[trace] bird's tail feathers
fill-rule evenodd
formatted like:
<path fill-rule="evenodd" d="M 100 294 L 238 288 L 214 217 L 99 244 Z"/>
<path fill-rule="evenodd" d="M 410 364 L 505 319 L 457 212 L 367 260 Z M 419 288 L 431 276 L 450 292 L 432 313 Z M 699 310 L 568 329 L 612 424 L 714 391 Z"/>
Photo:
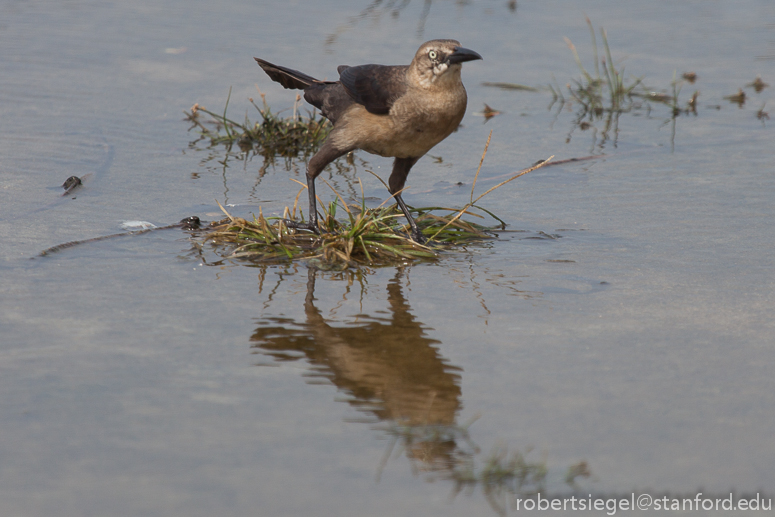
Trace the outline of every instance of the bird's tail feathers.
<path fill-rule="evenodd" d="M 254 58 L 258 64 L 272 80 L 280 84 L 287 89 L 298 89 L 303 90 L 314 84 L 319 84 L 323 82 L 301 72 L 277 65 L 275 65 L 259 58 Z"/>

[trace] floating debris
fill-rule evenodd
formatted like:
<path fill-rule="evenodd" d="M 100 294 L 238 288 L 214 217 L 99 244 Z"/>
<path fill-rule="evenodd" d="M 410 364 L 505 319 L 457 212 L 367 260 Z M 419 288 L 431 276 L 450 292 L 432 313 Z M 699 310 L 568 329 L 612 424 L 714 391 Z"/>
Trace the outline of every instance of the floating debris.
<path fill-rule="evenodd" d="M 495 116 L 501 114 L 501 112 L 492 108 L 487 104 L 485 103 L 484 105 L 484 109 L 482 113 L 486 121 Z"/>
<path fill-rule="evenodd" d="M 729 101 L 734 104 L 738 104 L 738 106 L 742 108 L 746 100 L 746 96 L 745 92 L 740 88 L 737 94 L 736 94 L 723 97 L 724 99 Z"/>
<path fill-rule="evenodd" d="M 152 223 L 145 221 L 134 220 L 130 221 L 126 221 L 121 224 L 121 228 L 125 230 L 132 231 L 136 231 L 147 230 L 157 228 L 157 226 Z"/>
<path fill-rule="evenodd" d="M 535 92 L 539 92 L 541 90 L 538 88 L 529 86 L 515 83 L 501 82 L 483 82 L 482 85 L 488 87 L 494 87 L 507 90 L 515 90 Z"/>
<path fill-rule="evenodd" d="M 637 97 L 641 98 L 655 102 L 670 104 L 674 101 L 674 97 L 666 93 L 658 92 L 648 91 L 646 92 L 632 92 L 631 95 Z"/>
<path fill-rule="evenodd" d="M 759 93 L 765 88 L 769 86 L 770 85 L 764 82 L 763 81 L 760 76 L 756 76 L 758 77 L 752 82 L 746 85 L 746 87 L 752 87 L 758 93 Z"/>
<path fill-rule="evenodd" d="M 120 233 L 108 235 L 77 241 L 72 241 L 48 248 L 40 253 L 38 257 L 48 256 L 66 249 L 85 244 L 97 242 L 112 239 L 147 233 L 154 230 L 163 230 L 175 228 L 180 228 L 184 230 L 190 231 L 198 229 L 202 224 L 198 216 L 189 216 L 174 224 L 158 227 L 150 223 L 139 221 L 129 221 L 125 224 L 131 225 L 127 229 L 131 229 L 135 227 L 137 222 L 141 225 L 150 225 L 150 227 L 141 228 L 133 230 L 128 233 Z"/>
<path fill-rule="evenodd" d="M 700 93 L 699 91 L 695 91 L 691 99 L 687 102 L 688 107 L 687 111 L 691 112 L 692 113 L 697 114 L 697 99 Z"/>
<path fill-rule="evenodd" d="M 762 106 L 757 112 L 757 118 L 763 122 L 770 119 L 768 112 L 765 112 L 764 109 L 766 103 L 762 105 Z"/>

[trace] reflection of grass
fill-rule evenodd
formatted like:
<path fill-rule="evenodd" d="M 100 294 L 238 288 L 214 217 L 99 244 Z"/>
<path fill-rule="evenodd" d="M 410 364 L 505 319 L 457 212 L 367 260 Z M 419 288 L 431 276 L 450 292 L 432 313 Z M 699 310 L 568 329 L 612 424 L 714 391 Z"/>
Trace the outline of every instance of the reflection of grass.
<path fill-rule="evenodd" d="M 380 463 L 377 476 L 378 481 L 389 459 L 397 448 L 397 453 L 404 452 L 412 464 L 414 474 L 426 472 L 431 480 L 442 479 L 453 483 L 452 498 L 463 491 L 470 496 L 478 487 L 498 515 L 506 515 L 509 503 L 515 498 L 531 498 L 539 494 L 560 493 L 562 485 L 575 491 L 579 488 L 576 482 L 579 478 L 590 478 L 592 474 L 586 462 L 582 461 L 569 466 L 561 480 L 557 475 L 549 476 L 549 467 L 545 458 L 537 459 L 532 458 L 530 449 L 525 451 L 511 450 L 504 446 L 497 447 L 484 458 L 480 458 L 481 450 L 471 439 L 469 429 L 478 416 L 461 425 L 409 425 L 394 422 L 383 428 L 391 440 Z"/>
<path fill-rule="evenodd" d="M 460 493 L 464 488 L 470 490 L 480 485 L 491 504 L 498 501 L 505 494 L 528 496 L 544 491 L 548 472 L 548 468 L 545 460 L 534 461 L 526 459 L 530 451 L 524 454 L 519 451 L 510 451 L 505 447 L 497 447 L 486 457 L 482 466 L 477 468 L 472 456 L 454 469 L 449 476 L 455 483 L 454 494 Z"/>
<path fill-rule="evenodd" d="M 451 425 L 437 424 L 415 425 L 398 422 L 391 422 L 384 427 L 384 431 L 391 439 L 379 466 L 377 474 L 377 481 L 381 476 L 382 472 L 397 445 L 398 449 L 397 453 L 406 452 L 407 457 L 412 461 L 412 467 L 415 472 L 443 472 L 444 477 L 448 477 L 450 471 L 467 458 L 479 453 L 479 449 L 471 439 L 468 429 L 478 418 L 478 415 L 462 425 Z"/>
<path fill-rule="evenodd" d="M 306 186 L 298 193 L 292 210 L 286 209 L 283 217 L 264 217 L 261 211 L 251 221 L 233 216 L 220 207 L 229 218 L 208 229 L 204 240 L 232 249 L 227 258 L 238 258 L 262 263 L 303 259 L 314 260 L 319 267 L 339 269 L 361 265 L 380 265 L 399 264 L 407 260 L 427 260 L 436 258 L 438 245 L 458 245 L 493 238 L 492 230 L 505 227 L 505 222 L 477 203 L 485 196 L 513 180 L 546 164 L 546 160 L 517 173 L 474 198 L 476 183 L 489 143 L 489 137 L 472 186 L 470 201 L 461 209 L 434 207 L 412 209 L 417 225 L 428 240 L 428 245 L 417 244 L 409 237 L 406 226 L 397 221 L 403 215 L 386 204 L 392 197 L 374 209 L 367 208 L 363 194 L 361 204 L 350 204 L 331 186 L 336 198 L 327 208 L 318 198 L 318 204 L 324 212 L 319 220 L 321 235 L 316 235 L 305 230 L 299 231 L 289 227 L 288 221 L 299 222 L 296 214 L 298 201 Z M 484 219 L 480 211 L 500 222 L 497 227 L 489 227 L 463 219 L 464 215 Z M 344 209 L 347 218 L 336 218 L 338 208 Z"/>

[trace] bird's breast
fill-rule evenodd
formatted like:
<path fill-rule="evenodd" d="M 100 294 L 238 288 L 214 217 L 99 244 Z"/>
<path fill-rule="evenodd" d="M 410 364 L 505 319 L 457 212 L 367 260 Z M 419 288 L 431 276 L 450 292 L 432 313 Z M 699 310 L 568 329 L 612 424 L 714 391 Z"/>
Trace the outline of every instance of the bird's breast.
<path fill-rule="evenodd" d="M 350 107 L 335 126 L 332 137 L 336 139 L 337 147 L 354 149 L 358 148 L 377 155 L 403 158 L 423 156 L 433 147 L 444 139 L 458 127 L 464 115 L 467 101 L 465 90 L 460 83 L 461 88 L 442 92 L 411 91 L 395 101 L 388 115 L 378 115 L 370 113 L 362 106 L 357 104 Z"/>

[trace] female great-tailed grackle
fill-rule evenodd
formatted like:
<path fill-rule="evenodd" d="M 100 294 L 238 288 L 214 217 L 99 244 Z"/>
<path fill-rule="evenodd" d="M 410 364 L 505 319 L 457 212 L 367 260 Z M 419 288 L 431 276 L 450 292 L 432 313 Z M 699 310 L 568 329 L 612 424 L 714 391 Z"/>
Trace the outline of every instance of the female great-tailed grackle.
<path fill-rule="evenodd" d="M 319 150 L 309 161 L 306 172 L 309 198 L 309 220 L 307 224 L 294 223 L 293 227 L 319 232 L 314 180 L 329 163 L 351 151 L 358 149 L 386 157 L 396 157 L 389 181 L 390 190 L 411 226 L 413 239 L 421 244 L 425 241 L 400 194 L 412 166 L 434 146 L 443 140 L 458 127 L 465 113 L 467 97 L 461 78 L 461 63 L 482 58 L 478 53 L 462 47 L 456 40 L 432 40 L 421 45 L 411 63 L 403 66 L 386 66 L 373 64 L 338 67 L 339 81 L 321 81 L 297 71 L 254 58 L 271 79 L 286 88 L 304 90 L 304 98 L 333 123 L 333 129 Z"/>

